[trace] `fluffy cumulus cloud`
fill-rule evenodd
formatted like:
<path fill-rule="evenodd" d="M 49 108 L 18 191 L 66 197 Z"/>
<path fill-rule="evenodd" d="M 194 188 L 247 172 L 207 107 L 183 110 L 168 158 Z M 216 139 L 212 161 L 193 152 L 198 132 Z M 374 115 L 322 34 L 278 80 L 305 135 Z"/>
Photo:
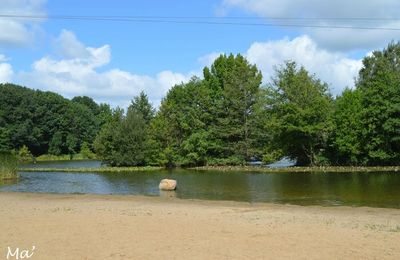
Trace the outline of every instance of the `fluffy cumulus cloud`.
<path fill-rule="evenodd" d="M 262 72 L 265 84 L 267 84 L 274 75 L 276 68 L 288 61 L 294 61 L 303 66 L 311 73 L 330 85 L 331 92 L 336 95 L 340 94 L 345 87 L 353 87 L 355 79 L 362 66 L 362 60 L 348 58 L 342 52 L 332 52 L 319 48 L 316 42 L 312 40 L 309 36 L 305 35 L 292 39 L 286 38 L 281 40 L 264 42 L 256 42 L 251 45 L 245 54 L 250 63 L 256 64 Z M 213 54 L 203 56 L 212 59 L 217 57 Z M 213 62 L 208 60 L 209 64 Z"/>
<path fill-rule="evenodd" d="M 40 31 L 39 23 L 41 22 L 40 19 L 7 17 L 0 17 L 0 46 L 12 47 L 19 46 L 23 46 L 28 44 L 34 39 L 34 35 Z M 44 6 L 46 0 L 2 0 L 0 6 L 0 13 L 5 16 L 20 15 L 28 16 L 37 15 L 45 15 Z"/>
<path fill-rule="evenodd" d="M 86 46 L 78 40 L 72 31 L 63 30 L 55 42 L 59 59 L 49 56 L 44 57 L 34 62 L 30 72 L 21 72 L 18 77 L 20 82 L 33 87 L 56 92 L 68 97 L 80 95 L 86 95 L 92 97 L 99 102 L 104 102 L 125 107 L 129 104 L 130 100 L 142 90 L 146 92 L 153 103 L 157 106 L 161 99 L 166 93 L 171 86 L 187 81 L 191 75 L 186 75 L 169 71 L 163 71 L 154 76 L 140 75 L 118 69 L 113 69 L 104 71 L 100 70 L 111 61 L 111 50 L 110 46 L 106 45 L 96 48 Z"/>
<path fill-rule="evenodd" d="M 162 71 L 155 75 L 141 75 L 116 68 L 107 70 L 103 68 L 111 62 L 111 47 L 107 45 L 95 48 L 86 46 L 76 38 L 75 34 L 71 31 L 63 30 L 55 42 L 57 57 L 46 56 L 34 62 L 31 71 L 14 74 L 5 57 L 0 55 L 0 82 L 9 81 L 11 77 L 16 78 L 18 82 L 32 87 L 56 92 L 70 98 L 79 95 L 85 95 L 93 97 L 96 101 L 110 103 L 114 106 L 126 107 L 132 98 L 142 90 L 146 92 L 153 104 L 157 106 L 168 91 L 173 85 L 188 81 L 194 75 L 201 75 L 201 71 L 195 71 L 184 74 L 170 71 Z M 265 84 L 274 75 L 274 67 L 283 63 L 288 60 L 292 60 L 302 65 L 312 73 L 330 85 L 333 94 L 340 94 L 345 87 L 352 87 L 356 76 L 362 65 L 361 61 L 349 58 L 340 52 L 327 51 L 318 47 L 317 43 L 308 36 L 304 35 L 293 39 L 286 38 L 281 40 L 264 42 L 254 42 L 244 54 L 250 62 L 256 64 L 263 74 Z M 199 58 L 198 62 L 205 66 L 209 66 L 221 54 L 216 52 Z"/>
<path fill-rule="evenodd" d="M 288 60 L 292 60 L 303 66 L 309 71 L 330 85 L 333 94 L 340 94 L 345 87 L 353 87 L 355 78 L 362 65 L 362 61 L 348 58 L 341 53 L 335 52 L 331 52 L 318 48 L 317 43 L 307 36 L 301 36 L 291 40 L 287 38 L 282 40 L 276 41 L 253 43 L 248 50 L 246 55 L 249 61 L 256 64 L 263 73 L 264 78 L 267 82 L 273 76 L 274 70 L 274 66 L 281 64 Z"/>
<path fill-rule="evenodd" d="M 198 62 L 203 66 L 205 66 L 210 67 L 214 61 L 216 59 L 223 53 L 221 52 L 214 52 L 207 54 L 199 58 L 198 57 Z"/>
<path fill-rule="evenodd" d="M 0 54 L 0 83 L 7 83 L 12 81 L 12 77 L 14 73 L 12 67 L 8 62 L 8 60 L 4 55 Z"/>
<path fill-rule="evenodd" d="M 400 22 L 397 15 L 400 11 L 400 1 L 394 0 L 371 0 L 367 1 L 359 0 L 337 0 L 333 1 L 315 0 L 224 0 L 221 6 L 227 10 L 234 8 L 239 8 L 266 18 L 323 18 L 325 19 L 302 21 L 284 20 L 279 22 L 287 24 L 303 24 L 329 26 L 354 27 L 371 27 L 400 28 Z M 303 32 L 309 34 L 314 39 L 323 47 L 335 50 L 367 49 L 380 47 L 392 40 L 397 40 L 400 36 L 400 31 L 390 30 L 366 30 L 344 29 L 328 29 L 303 29 Z M 357 18 L 352 20 L 347 18 Z"/>
<path fill-rule="evenodd" d="M 78 57 L 85 58 L 90 57 L 90 53 L 83 43 L 79 41 L 74 33 L 70 31 L 66 30 L 62 30 L 62 31 L 59 37 L 55 40 L 54 45 L 55 48 L 57 52 L 61 57 L 66 58 L 80 58 Z"/>

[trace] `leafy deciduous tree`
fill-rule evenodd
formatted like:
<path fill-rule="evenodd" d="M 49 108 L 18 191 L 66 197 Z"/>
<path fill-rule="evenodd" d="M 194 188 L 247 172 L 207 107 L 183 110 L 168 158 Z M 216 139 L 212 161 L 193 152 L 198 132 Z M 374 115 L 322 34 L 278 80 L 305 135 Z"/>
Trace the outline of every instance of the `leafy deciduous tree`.
<path fill-rule="evenodd" d="M 328 162 L 323 156 L 327 144 L 327 140 L 332 129 L 332 122 L 331 118 L 332 110 L 332 99 L 328 91 L 328 86 L 310 74 L 302 67 L 298 68 L 295 62 L 287 62 L 285 66 L 278 69 L 270 87 L 270 112 L 272 116 L 269 126 L 274 132 L 273 140 L 276 147 L 282 150 L 283 154 L 297 161 L 297 165 L 316 165 Z"/>
<path fill-rule="evenodd" d="M 363 59 L 363 68 L 360 70 L 359 77 L 356 83 L 357 89 L 361 91 L 363 112 L 362 116 L 363 134 L 363 147 L 367 156 L 366 160 L 368 164 L 377 165 L 397 164 L 400 160 L 400 43 L 390 43 L 387 48 L 382 51 L 376 51 Z"/>

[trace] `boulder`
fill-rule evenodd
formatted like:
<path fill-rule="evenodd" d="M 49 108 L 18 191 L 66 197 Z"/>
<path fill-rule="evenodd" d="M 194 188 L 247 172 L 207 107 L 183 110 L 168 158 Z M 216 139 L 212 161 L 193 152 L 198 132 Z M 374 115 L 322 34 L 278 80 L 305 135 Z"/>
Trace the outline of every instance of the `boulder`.
<path fill-rule="evenodd" d="M 164 179 L 160 181 L 159 188 L 160 190 L 169 191 L 175 190 L 177 185 L 177 181 L 176 180 L 168 179 Z"/>

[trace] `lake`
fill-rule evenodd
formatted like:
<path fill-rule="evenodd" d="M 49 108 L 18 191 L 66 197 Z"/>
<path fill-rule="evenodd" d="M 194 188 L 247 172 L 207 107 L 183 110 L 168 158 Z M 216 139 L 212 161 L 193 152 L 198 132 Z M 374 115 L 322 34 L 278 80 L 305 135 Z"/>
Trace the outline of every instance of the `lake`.
<path fill-rule="evenodd" d="M 185 199 L 224 200 L 254 202 L 284 203 L 302 205 L 315 205 L 332 206 L 343 205 L 400 208 L 400 173 L 283 173 L 275 174 L 231 172 L 203 171 L 177 169 L 172 171 L 164 170 L 154 172 L 116 173 L 68 173 L 46 172 L 20 172 L 20 178 L 17 182 L 0 185 L 0 191 L 5 192 L 61 193 L 102 194 L 125 194 L 175 197 Z M 98 161 L 82 161 L 80 162 L 56 162 L 38 163 L 27 167 L 53 168 L 72 167 L 101 167 Z M 159 192 L 158 187 L 159 181 L 164 178 L 170 178 L 178 180 L 178 190 L 171 192 Z"/>

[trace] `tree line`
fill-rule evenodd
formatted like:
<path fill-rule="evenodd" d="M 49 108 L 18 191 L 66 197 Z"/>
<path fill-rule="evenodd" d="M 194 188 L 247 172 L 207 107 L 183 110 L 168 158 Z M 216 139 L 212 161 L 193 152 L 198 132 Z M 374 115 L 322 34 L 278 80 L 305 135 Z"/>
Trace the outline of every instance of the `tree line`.
<path fill-rule="evenodd" d="M 7 84 L 0 87 L 1 93 L 7 94 L 0 97 L 0 147 L 18 148 L 25 144 L 35 153 L 73 153 L 86 141 L 102 160 L 114 166 L 149 165 L 176 166 L 225 165 L 242 165 L 254 160 L 261 160 L 268 164 L 286 155 L 302 166 L 335 165 L 398 165 L 400 153 L 400 43 L 390 43 L 385 49 L 376 51 L 363 59 L 363 66 L 356 80 L 354 89 L 346 88 L 340 96 L 333 97 L 327 84 L 294 62 L 289 61 L 276 68 L 273 78 L 264 86 L 261 72 L 241 55 L 220 55 L 210 67 L 204 67 L 202 78 L 193 77 L 190 81 L 172 87 L 162 101 L 159 108 L 155 111 L 144 92 L 134 98 L 126 111 L 119 108 L 110 110 L 108 105 L 94 103 L 89 97 L 78 97 L 69 101 L 53 93 L 28 90 Z"/>
<path fill-rule="evenodd" d="M 98 105 L 90 97 L 75 97 L 71 101 L 55 93 L 31 89 L 12 84 L 0 84 L 0 151 L 8 151 L 13 150 L 20 151 L 23 155 L 32 153 L 35 157 L 44 154 L 50 154 L 57 155 L 68 154 L 72 155 L 78 152 L 83 148 L 91 146 L 98 132 L 111 115 L 111 110 L 109 105 L 103 104 Z"/>

